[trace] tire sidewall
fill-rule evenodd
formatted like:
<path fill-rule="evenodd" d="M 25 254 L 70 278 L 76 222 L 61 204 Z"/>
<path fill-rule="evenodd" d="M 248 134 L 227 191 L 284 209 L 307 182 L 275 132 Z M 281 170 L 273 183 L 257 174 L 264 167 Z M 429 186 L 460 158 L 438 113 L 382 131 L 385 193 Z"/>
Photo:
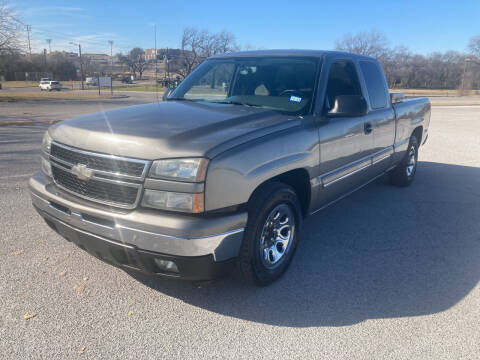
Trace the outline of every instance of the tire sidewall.
<path fill-rule="evenodd" d="M 410 184 L 414 180 L 416 173 L 418 165 L 418 151 L 419 147 L 417 138 L 416 137 L 412 135 L 411 139 L 410 139 L 406 155 L 403 166 L 403 170 L 405 174 L 408 184 Z M 413 145 L 415 148 L 415 165 L 412 173 L 409 177 L 406 173 L 406 170 L 409 164 L 408 165 L 410 149 L 412 148 Z"/>
<path fill-rule="evenodd" d="M 250 237 L 249 241 L 253 242 L 252 247 L 252 260 L 251 265 L 256 282 L 261 285 L 265 285 L 277 279 L 283 274 L 290 264 L 296 249 L 299 237 L 301 225 L 301 216 L 300 205 L 294 191 L 288 187 L 284 187 L 277 191 L 272 193 L 264 202 L 262 208 L 251 214 L 256 217 L 248 224 Z M 287 204 L 295 215 L 295 227 L 294 232 L 289 249 L 281 263 L 277 267 L 270 269 L 264 266 L 261 257 L 261 237 L 264 225 L 271 211 L 280 204 Z M 249 218 L 250 221 L 250 213 Z"/>

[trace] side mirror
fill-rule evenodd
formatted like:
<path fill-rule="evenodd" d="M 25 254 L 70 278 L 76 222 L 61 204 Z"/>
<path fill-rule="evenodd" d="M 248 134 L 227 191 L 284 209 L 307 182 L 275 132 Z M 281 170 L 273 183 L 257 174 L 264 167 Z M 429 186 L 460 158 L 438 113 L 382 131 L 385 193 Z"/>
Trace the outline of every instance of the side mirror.
<path fill-rule="evenodd" d="M 168 87 L 167 87 L 164 92 L 162 96 L 162 100 L 165 101 L 171 93 L 173 90 L 172 88 Z"/>
<path fill-rule="evenodd" d="M 364 97 L 360 95 L 342 95 L 335 97 L 334 104 L 333 108 L 325 115 L 330 118 L 339 117 L 358 117 L 366 115 L 368 112 L 368 106 L 366 101 Z"/>

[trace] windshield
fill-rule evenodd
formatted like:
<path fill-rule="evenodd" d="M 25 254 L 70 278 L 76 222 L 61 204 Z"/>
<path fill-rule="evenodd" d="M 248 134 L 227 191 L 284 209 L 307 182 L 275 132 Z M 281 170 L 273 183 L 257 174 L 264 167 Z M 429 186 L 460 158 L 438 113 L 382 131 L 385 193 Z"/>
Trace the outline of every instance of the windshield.
<path fill-rule="evenodd" d="M 314 91 L 318 59 L 312 58 L 299 58 L 285 57 L 283 58 L 243 58 L 213 59 L 205 61 L 190 75 L 185 79 L 171 95 L 167 100 L 186 100 L 260 107 L 295 114 L 304 114 L 309 111 Z"/>

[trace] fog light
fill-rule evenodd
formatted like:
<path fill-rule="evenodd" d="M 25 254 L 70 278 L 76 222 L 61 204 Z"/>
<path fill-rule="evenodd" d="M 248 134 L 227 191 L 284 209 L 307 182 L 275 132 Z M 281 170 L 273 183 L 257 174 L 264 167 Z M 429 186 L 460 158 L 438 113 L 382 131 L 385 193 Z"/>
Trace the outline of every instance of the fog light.
<path fill-rule="evenodd" d="M 165 271 L 179 273 L 177 265 L 172 261 L 155 258 L 154 261 L 157 266 L 162 270 Z"/>

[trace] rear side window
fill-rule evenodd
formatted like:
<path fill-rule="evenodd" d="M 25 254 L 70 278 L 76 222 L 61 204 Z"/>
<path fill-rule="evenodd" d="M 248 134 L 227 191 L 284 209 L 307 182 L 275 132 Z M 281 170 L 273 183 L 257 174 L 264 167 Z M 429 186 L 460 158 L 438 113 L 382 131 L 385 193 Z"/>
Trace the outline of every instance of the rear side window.
<path fill-rule="evenodd" d="M 387 96 L 385 87 L 385 83 L 383 75 L 379 67 L 375 62 L 369 61 L 360 61 L 360 67 L 364 77 L 370 101 L 372 109 L 376 109 L 383 108 L 387 106 Z"/>

